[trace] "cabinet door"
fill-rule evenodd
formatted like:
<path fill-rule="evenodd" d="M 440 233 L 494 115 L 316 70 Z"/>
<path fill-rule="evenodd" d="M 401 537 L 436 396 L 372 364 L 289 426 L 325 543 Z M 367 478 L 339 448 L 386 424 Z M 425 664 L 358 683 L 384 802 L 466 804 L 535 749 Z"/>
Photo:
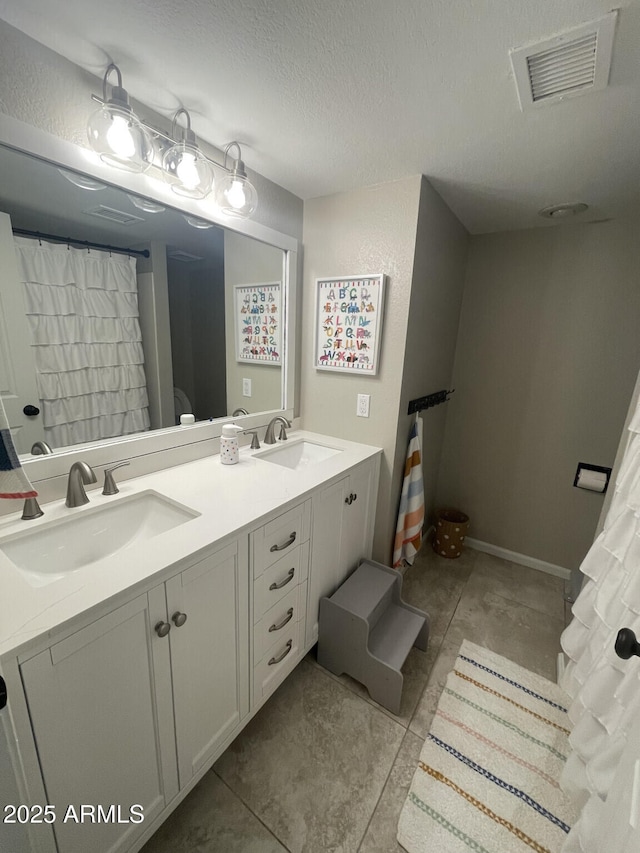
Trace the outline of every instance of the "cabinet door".
<path fill-rule="evenodd" d="M 152 647 L 156 639 L 149 613 L 148 598 L 144 594 L 22 664 L 21 671 L 44 782 L 50 804 L 56 807 L 56 820 L 53 826 L 60 853 L 116 853 L 127 850 L 145 826 L 158 816 L 174 792 L 166 791 L 162 760 L 175 759 L 172 722 L 169 732 L 165 717 L 157 712 L 156 689 L 170 692 L 170 671 L 167 659 L 161 672 L 161 656 L 154 661 Z M 130 810 L 133 805 L 143 806 L 144 822 L 140 823 Z"/>
<path fill-rule="evenodd" d="M 349 477 L 345 477 L 337 482 L 319 490 L 313 497 L 313 520 L 311 558 L 308 582 L 308 600 L 305 647 L 308 647 L 318 640 L 318 627 L 319 602 L 322 597 L 332 594 L 339 584 L 342 572 L 341 559 L 341 548 L 343 517 L 346 506 L 345 499 L 349 493 Z"/>
<path fill-rule="evenodd" d="M 348 493 L 343 504 L 343 516 L 340 559 L 340 583 L 356 569 L 362 559 L 371 558 L 373 525 L 373 519 L 375 512 L 375 501 L 377 496 L 373 492 L 374 465 L 368 462 L 353 469 L 349 477 Z"/>
<path fill-rule="evenodd" d="M 180 787 L 184 787 L 205 763 L 213 762 L 230 736 L 238 729 L 249 708 L 248 691 L 249 679 L 248 570 L 247 546 L 244 542 L 234 543 L 210 556 L 170 580 L 166 584 L 174 694 L 174 702 Z M 181 626 L 181 613 L 187 618 Z"/>

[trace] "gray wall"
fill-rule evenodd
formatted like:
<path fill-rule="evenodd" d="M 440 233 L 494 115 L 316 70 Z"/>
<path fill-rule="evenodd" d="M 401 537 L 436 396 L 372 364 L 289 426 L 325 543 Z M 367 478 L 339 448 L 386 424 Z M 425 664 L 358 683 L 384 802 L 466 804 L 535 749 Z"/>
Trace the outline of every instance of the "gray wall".
<path fill-rule="evenodd" d="M 408 435 L 407 403 L 410 397 L 439 390 L 431 385 L 447 385 L 451 374 L 463 280 L 467 237 L 464 229 L 425 179 L 415 177 L 305 202 L 304 239 L 305 261 L 301 358 L 303 427 L 383 447 L 383 454 L 374 541 L 374 558 L 386 563 L 390 560 Z M 315 299 L 315 278 L 356 275 L 385 272 L 388 276 L 379 371 L 375 378 L 316 370 L 313 365 Z M 428 476 L 429 499 L 431 503 L 440 451 L 443 424 L 441 419 L 429 423 L 423 463 Z M 357 393 L 371 394 L 370 418 L 356 417 Z"/>
<path fill-rule="evenodd" d="M 556 227 L 472 237 L 453 378 L 456 392 L 450 400 L 437 495 L 440 504 L 457 506 L 471 516 L 470 537 L 569 569 L 576 568 L 591 544 L 604 496 L 572 487 L 578 461 L 612 466 L 640 362 L 640 309 L 638 221 L 622 221 Z"/>
<path fill-rule="evenodd" d="M 402 475 L 409 433 L 415 416 L 407 414 L 409 400 L 451 387 L 452 375 L 468 253 L 469 234 L 427 180 L 423 177 L 418 223 L 413 275 L 397 429 L 398 435 L 391 507 L 397 506 L 402 483 Z M 435 509 L 437 478 L 444 437 L 448 403 L 423 411 L 421 416 L 423 421 L 422 461 L 425 497 L 426 525 L 432 522 Z"/>

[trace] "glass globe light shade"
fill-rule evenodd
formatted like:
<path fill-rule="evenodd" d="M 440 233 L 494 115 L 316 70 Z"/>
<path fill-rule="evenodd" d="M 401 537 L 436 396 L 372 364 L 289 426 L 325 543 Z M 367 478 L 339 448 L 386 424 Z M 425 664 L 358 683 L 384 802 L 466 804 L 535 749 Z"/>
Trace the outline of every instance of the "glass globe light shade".
<path fill-rule="evenodd" d="M 150 135 L 135 115 L 128 107 L 108 102 L 95 111 L 89 119 L 87 131 L 90 144 L 104 162 L 121 169 L 135 173 L 145 172 L 152 164 L 154 152 L 153 145 Z"/>
<path fill-rule="evenodd" d="M 169 148 L 163 156 L 162 167 L 162 173 L 165 180 L 176 194 L 191 198 L 200 199 L 204 198 L 211 192 L 213 184 L 213 170 L 208 160 L 202 155 L 197 146 L 182 142 L 178 142 Z"/>
<path fill-rule="evenodd" d="M 220 209 L 225 215 L 238 219 L 245 219 L 252 215 L 257 206 L 257 192 L 249 180 L 243 175 L 234 170 L 219 181 L 216 193 L 216 201 Z"/>

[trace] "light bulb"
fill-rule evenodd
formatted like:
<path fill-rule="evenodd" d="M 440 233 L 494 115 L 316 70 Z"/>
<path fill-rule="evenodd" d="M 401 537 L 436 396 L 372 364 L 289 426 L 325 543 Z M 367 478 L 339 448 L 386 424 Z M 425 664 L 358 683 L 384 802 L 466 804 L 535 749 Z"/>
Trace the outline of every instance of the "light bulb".
<path fill-rule="evenodd" d="M 225 193 L 229 203 L 236 211 L 243 208 L 246 203 L 246 198 L 243 186 L 243 182 L 240 180 L 233 180 L 230 189 Z"/>
<path fill-rule="evenodd" d="M 111 125 L 106 135 L 107 142 L 113 153 L 122 158 L 132 158 L 135 154 L 135 143 L 129 127 L 129 123 L 125 117 L 121 115 L 113 115 Z"/>
<path fill-rule="evenodd" d="M 185 150 L 182 155 L 176 169 L 176 175 L 186 189 L 194 190 L 200 183 L 200 176 L 196 164 L 196 157 L 191 151 Z"/>

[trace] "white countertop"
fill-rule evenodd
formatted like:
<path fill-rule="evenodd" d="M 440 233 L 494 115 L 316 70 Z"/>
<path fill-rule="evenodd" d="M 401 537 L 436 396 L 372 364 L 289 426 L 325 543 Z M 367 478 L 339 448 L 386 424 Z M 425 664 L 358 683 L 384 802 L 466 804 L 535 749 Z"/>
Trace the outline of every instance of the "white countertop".
<path fill-rule="evenodd" d="M 264 446 L 258 452 L 242 447 L 238 465 L 222 465 L 218 454 L 119 483 L 120 494 L 108 497 L 101 494 L 102 483 L 89 492 L 90 502 L 79 508 L 67 508 L 62 500 L 42 505 L 45 516 L 33 521 L 21 521 L 21 511 L 0 521 L 0 657 L 22 651 L 70 620 L 102 606 L 109 600 L 130 595 L 137 590 L 141 592 L 164 579 L 161 573 L 182 562 L 188 564 L 199 551 L 260 525 L 262 519 L 302 499 L 317 487 L 339 477 L 352 467 L 380 453 L 381 449 L 302 430 L 289 433 L 288 447 L 301 438 L 340 449 L 340 453 L 297 471 L 255 457 L 269 448 Z M 43 586 L 32 586 L 1 550 L 3 537 L 38 528 L 146 491 L 156 492 L 196 512 L 199 516 L 152 538 L 132 544 L 121 551 Z"/>

